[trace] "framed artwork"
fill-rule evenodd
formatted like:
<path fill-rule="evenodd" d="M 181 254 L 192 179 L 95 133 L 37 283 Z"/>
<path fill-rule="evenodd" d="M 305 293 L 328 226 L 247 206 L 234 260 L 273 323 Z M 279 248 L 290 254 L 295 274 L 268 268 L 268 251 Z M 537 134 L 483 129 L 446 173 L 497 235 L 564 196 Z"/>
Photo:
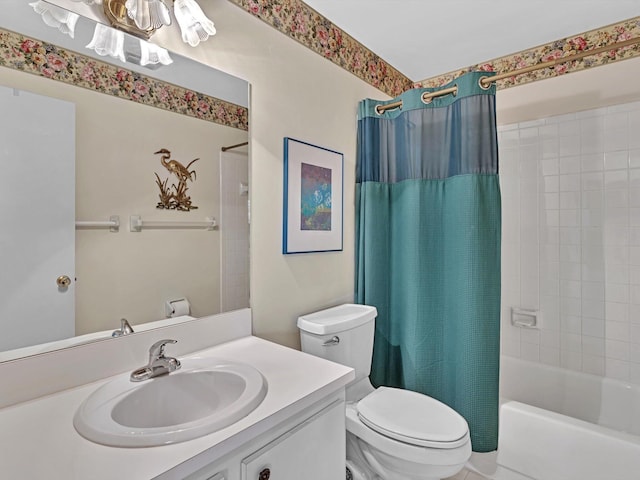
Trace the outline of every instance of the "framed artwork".
<path fill-rule="evenodd" d="M 283 254 L 337 251 L 342 251 L 343 245 L 343 154 L 291 138 L 284 137 L 284 196 L 283 219 Z"/>

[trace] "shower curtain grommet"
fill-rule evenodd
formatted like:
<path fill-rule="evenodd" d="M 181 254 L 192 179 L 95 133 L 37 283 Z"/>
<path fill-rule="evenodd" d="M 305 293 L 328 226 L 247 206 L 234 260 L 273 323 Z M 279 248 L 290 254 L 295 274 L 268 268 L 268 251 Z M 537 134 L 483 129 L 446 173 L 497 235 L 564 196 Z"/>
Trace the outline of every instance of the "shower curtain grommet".
<path fill-rule="evenodd" d="M 486 86 L 483 85 L 483 81 L 488 80 L 491 78 L 488 76 L 483 76 L 479 78 L 478 83 L 479 87 L 484 90 L 489 90 L 493 87 L 493 83 L 490 83 Z"/>
<path fill-rule="evenodd" d="M 380 116 L 382 116 L 386 110 L 393 110 L 397 109 L 402 110 L 402 104 L 400 101 L 399 105 L 392 106 L 388 107 L 385 106 L 388 104 L 380 104 L 376 105 L 374 109 L 376 114 Z"/>

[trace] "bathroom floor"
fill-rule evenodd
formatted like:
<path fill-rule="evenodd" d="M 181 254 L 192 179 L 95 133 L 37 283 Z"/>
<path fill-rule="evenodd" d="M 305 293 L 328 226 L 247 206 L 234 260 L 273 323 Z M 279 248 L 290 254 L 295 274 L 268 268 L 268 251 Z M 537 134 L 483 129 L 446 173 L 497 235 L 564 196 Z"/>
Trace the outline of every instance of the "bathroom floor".
<path fill-rule="evenodd" d="M 456 475 L 449 477 L 443 480 L 536 480 L 531 477 L 526 476 L 517 472 L 507 469 L 502 469 L 499 467 L 497 471 L 487 476 L 468 469 L 464 469 Z"/>
<path fill-rule="evenodd" d="M 483 476 L 474 472 L 472 472 L 464 468 L 462 471 L 455 475 L 443 480 L 486 480 L 486 477 Z"/>

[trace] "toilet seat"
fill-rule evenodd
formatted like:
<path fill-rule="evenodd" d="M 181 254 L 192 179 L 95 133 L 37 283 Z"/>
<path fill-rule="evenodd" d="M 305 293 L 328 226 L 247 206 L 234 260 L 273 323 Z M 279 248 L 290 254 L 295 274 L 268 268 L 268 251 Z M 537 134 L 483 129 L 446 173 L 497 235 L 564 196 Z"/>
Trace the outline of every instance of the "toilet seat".
<path fill-rule="evenodd" d="M 467 434 L 467 442 L 456 448 L 430 448 L 411 444 L 406 442 L 393 439 L 374 430 L 363 423 L 358 413 L 356 404 L 348 404 L 346 408 L 346 423 L 347 433 L 353 435 L 372 448 L 404 461 L 428 465 L 451 465 L 464 464 L 469 458 L 471 454 L 471 440 Z"/>
<path fill-rule="evenodd" d="M 431 448 L 444 449 L 451 449 L 460 447 L 469 441 L 468 426 L 463 417 L 446 405 L 426 395 L 406 390 L 386 387 L 380 387 L 358 402 L 357 407 L 358 416 L 362 423 L 376 432 L 389 438 L 413 445 Z"/>

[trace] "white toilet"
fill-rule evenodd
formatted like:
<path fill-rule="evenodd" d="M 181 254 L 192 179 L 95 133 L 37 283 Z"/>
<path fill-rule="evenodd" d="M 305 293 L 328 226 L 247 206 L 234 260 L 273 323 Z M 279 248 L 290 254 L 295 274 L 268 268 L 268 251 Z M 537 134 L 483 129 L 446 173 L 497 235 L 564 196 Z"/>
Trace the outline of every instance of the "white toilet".
<path fill-rule="evenodd" d="M 375 389 L 369 380 L 377 308 L 364 305 L 347 304 L 299 317 L 297 324 L 301 334 L 302 351 L 354 368 L 356 379 L 346 387 L 347 468 L 353 480 L 435 480 L 453 476 L 461 470 L 471 455 L 471 442 L 467 423 L 462 416 L 446 405 L 426 395 L 401 389 L 382 387 Z"/>

